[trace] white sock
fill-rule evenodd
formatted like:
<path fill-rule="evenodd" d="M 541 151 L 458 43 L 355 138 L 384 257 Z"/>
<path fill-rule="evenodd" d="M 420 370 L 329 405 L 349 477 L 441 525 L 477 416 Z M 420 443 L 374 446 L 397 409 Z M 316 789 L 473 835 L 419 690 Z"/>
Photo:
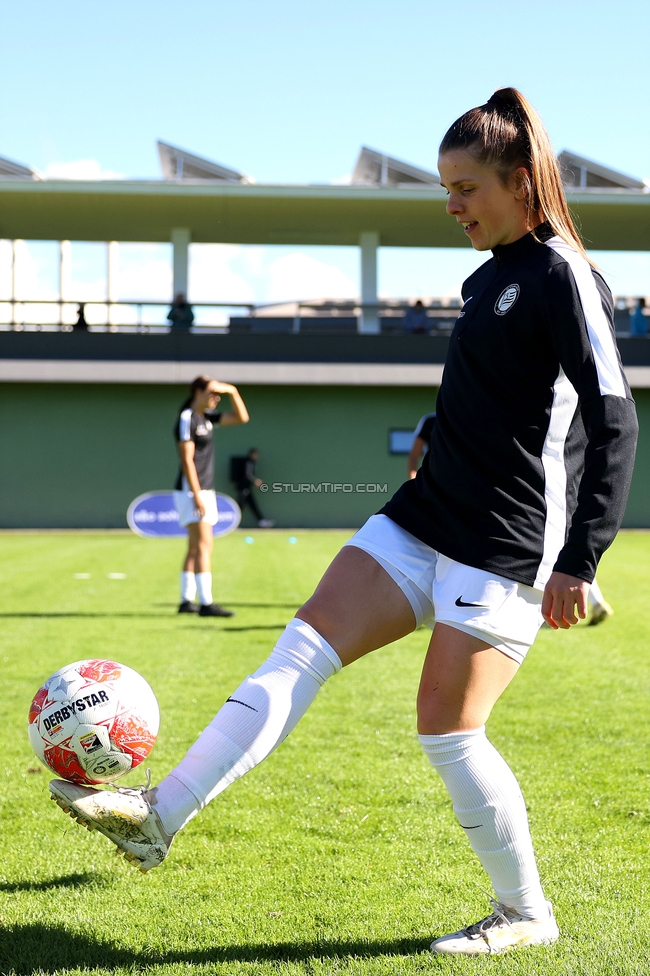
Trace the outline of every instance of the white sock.
<path fill-rule="evenodd" d="M 531 918 L 547 918 L 548 912 L 547 903 L 541 886 L 529 829 L 525 804 L 517 780 L 505 761 L 487 739 L 484 726 L 476 730 L 440 735 L 420 735 L 419 739 L 431 763 L 441 776 L 452 799 L 454 811 L 466 833 L 472 847 L 490 878 L 499 902 Z"/>
<path fill-rule="evenodd" d="M 588 603 L 591 609 L 595 606 L 602 605 L 605 601 L 597 581 L 594 579 L 590 587 L 588 595 Z"/>
<path fill-rule="evenodd" d="M 309 624 L 295 617 L 287 626 L 267 661 L 234 692 L 178 765 L 157 787 L 155 795 L 156 810 L 169 834 L 176 832 L 230 784 L 260 763 L 284 740 L 307 710 L 324 682 L 341 669 L 341 662 L 335 651 Z"/>
<path fill-rule="evenodd" d="M 197 588 L 195 574 L 190 572 L 182 571 L 180 575 L 180 586 L 181 602 L 191 602 L 195 601 Z"/>
<path fill-rule="evenodd" d="M 209 605 L 213 602 L 212 591 L 212 572 L 202 572 L 195 575 L 199 603 L 202 605 Z"/>

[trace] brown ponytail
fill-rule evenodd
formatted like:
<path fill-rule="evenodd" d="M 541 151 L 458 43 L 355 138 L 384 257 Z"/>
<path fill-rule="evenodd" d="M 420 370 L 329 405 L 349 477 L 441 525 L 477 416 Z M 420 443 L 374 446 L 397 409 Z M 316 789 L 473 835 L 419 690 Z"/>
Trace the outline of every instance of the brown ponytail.
<path fill-rule="evenodd" d="M 440 153 L 456 150 L 466 151 L 480 163 L 495 168 L 504 185 L 508 185 L 515 168 L 524 167 L 531 176 L 526 200 L 531 226 L 536 213 L 549 222 L 555 233 L 587 259 L 583 243 L 575 226 L 567 205 L 557 161 L 544 125 L 532 106 L 519 91 L 513 88 L 502 88 L 495 92 L 486 104 L 470 110 L 454 122 L 445 135 L 440 145 Z"/>
<path fill-rule="evenodd" d="M 182 403 L 179 413 L 188 408 L 193 402 L 196 392 L 205 390 L 209 384 L 209 383 L 213 381 L 213 377 L 206 375 L 197 376 L 190 385 L 190 396 Z"/>

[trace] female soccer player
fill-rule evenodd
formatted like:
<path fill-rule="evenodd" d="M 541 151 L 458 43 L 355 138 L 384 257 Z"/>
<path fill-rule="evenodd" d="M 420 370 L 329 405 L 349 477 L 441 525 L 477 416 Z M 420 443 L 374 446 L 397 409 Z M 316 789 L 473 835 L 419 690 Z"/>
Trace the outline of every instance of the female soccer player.
<path fill-rule="evenodd" d="M 566 206 L 556 161 L 541 121 L 520 93 L 507 87 L 458 119 L 443 138 L 438 167 L 449 196 L 447 209 L 477 250 L 493 253 L 463 286 L 464 306 L 450 342 L 430 448 L 420 471 L 341 549 L 312 596 L 287 627 L 267 661 L 235 691 L 176 768 L 153 790 L 103 792 L 55 780 L 50 789 L 64 810 L 107 835 L 143 872 L 163 861 L 176 833 L 220 792 L 270 754 L 292 730 L 326 680 L 350 663 L 436 617 L 418 693 L 418 728 L 423 749 L 449 791 L 458 819 L 495 888 L 494 911 L 481 921 L 433 942 L 433 951 L 473 955 L 556 941 L 558 931 L 553 911 L 542 890 L 521 791 L 511 770 L 486 737 L 485 724 L 495 703 L 516 673 L 543 622 L 565 630 L 585 617 L 587 592 L 599 559 L 619 528 L 630 481 L 637 428 L 635 410 L 613 339 L 611 295 L 600 275 L 589 263 Z"/>
<path fill-rule="evenodd" d="M 180 468 L 175 487 L 174 498 L 181 525 L 188 527 L 189 543 L 181 575 L 181 601 L 178 613 L 198 612 L 202 616 L 232 617 L 233 613 L 213 602 L 212 587 L 211 559 L 213 544 L 213 527 L 218 519 L 213 469 L 214 461 L 213 427 L 247 423 L 250 416 L 236 387 L 218 381 L 203 374 L 192 381 L 190 395 L 182 406 L 174 429 L 180 460 Z M 233 410 L 225 413 L 214 410 L 221 399 L 221 394 L 229 394 Z M 198 593 L 199 606 L 193 603 Z"/>

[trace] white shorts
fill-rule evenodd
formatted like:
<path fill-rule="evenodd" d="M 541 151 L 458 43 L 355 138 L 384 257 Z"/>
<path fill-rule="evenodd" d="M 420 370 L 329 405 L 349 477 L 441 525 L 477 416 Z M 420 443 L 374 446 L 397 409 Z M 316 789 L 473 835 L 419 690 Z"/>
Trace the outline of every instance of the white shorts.
<path fill-rule="evenodd" d="M 418 626 L 425 625 L 433 628 L 436 621 L 463 631 L 493 646 L 519 663 L 523 661 L 543 622 L 541 611 L 543 591 L 458 562 L 432 549 L 384 515 L 374 515 L 345 545 L 359 548 L 373 556 L 400 587 L 411 604 Z"/>
<path fill-rule="evenodd" d="M 218 512 L 216 498 L 215 490 L 200 490 L 200 497 L 205 507 L 206 513 L 203 518 L 199 518 L 195 508 L 194 495 L 189 491 L 177 491 L 173 493 L 175 506 L 179 514 L 180 524 L 185 527 L 191 523 L 204 522 L 214 526 L 218 521 Z"/>

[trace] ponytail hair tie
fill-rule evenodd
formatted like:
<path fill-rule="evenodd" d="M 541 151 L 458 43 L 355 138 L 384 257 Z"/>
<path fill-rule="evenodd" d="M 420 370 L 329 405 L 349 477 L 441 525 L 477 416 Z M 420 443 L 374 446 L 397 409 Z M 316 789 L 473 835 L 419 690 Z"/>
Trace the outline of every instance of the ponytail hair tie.
<path fill-rule="evenodd" d="M 522 121 L 522 113 L 521 106 L 517 100 L 504 97 L 500 91 L 495 91 L 491 96 L 486 103 L 486 107 L 495 109 L 499 114 L 509 116 L 514 121 Z"/>
<path fill-rule="evenodd" d="M 492 94 L 485 105 L 502 110 L 504 109 L 508 109 L 512 106 L 496 91 Z"/>

